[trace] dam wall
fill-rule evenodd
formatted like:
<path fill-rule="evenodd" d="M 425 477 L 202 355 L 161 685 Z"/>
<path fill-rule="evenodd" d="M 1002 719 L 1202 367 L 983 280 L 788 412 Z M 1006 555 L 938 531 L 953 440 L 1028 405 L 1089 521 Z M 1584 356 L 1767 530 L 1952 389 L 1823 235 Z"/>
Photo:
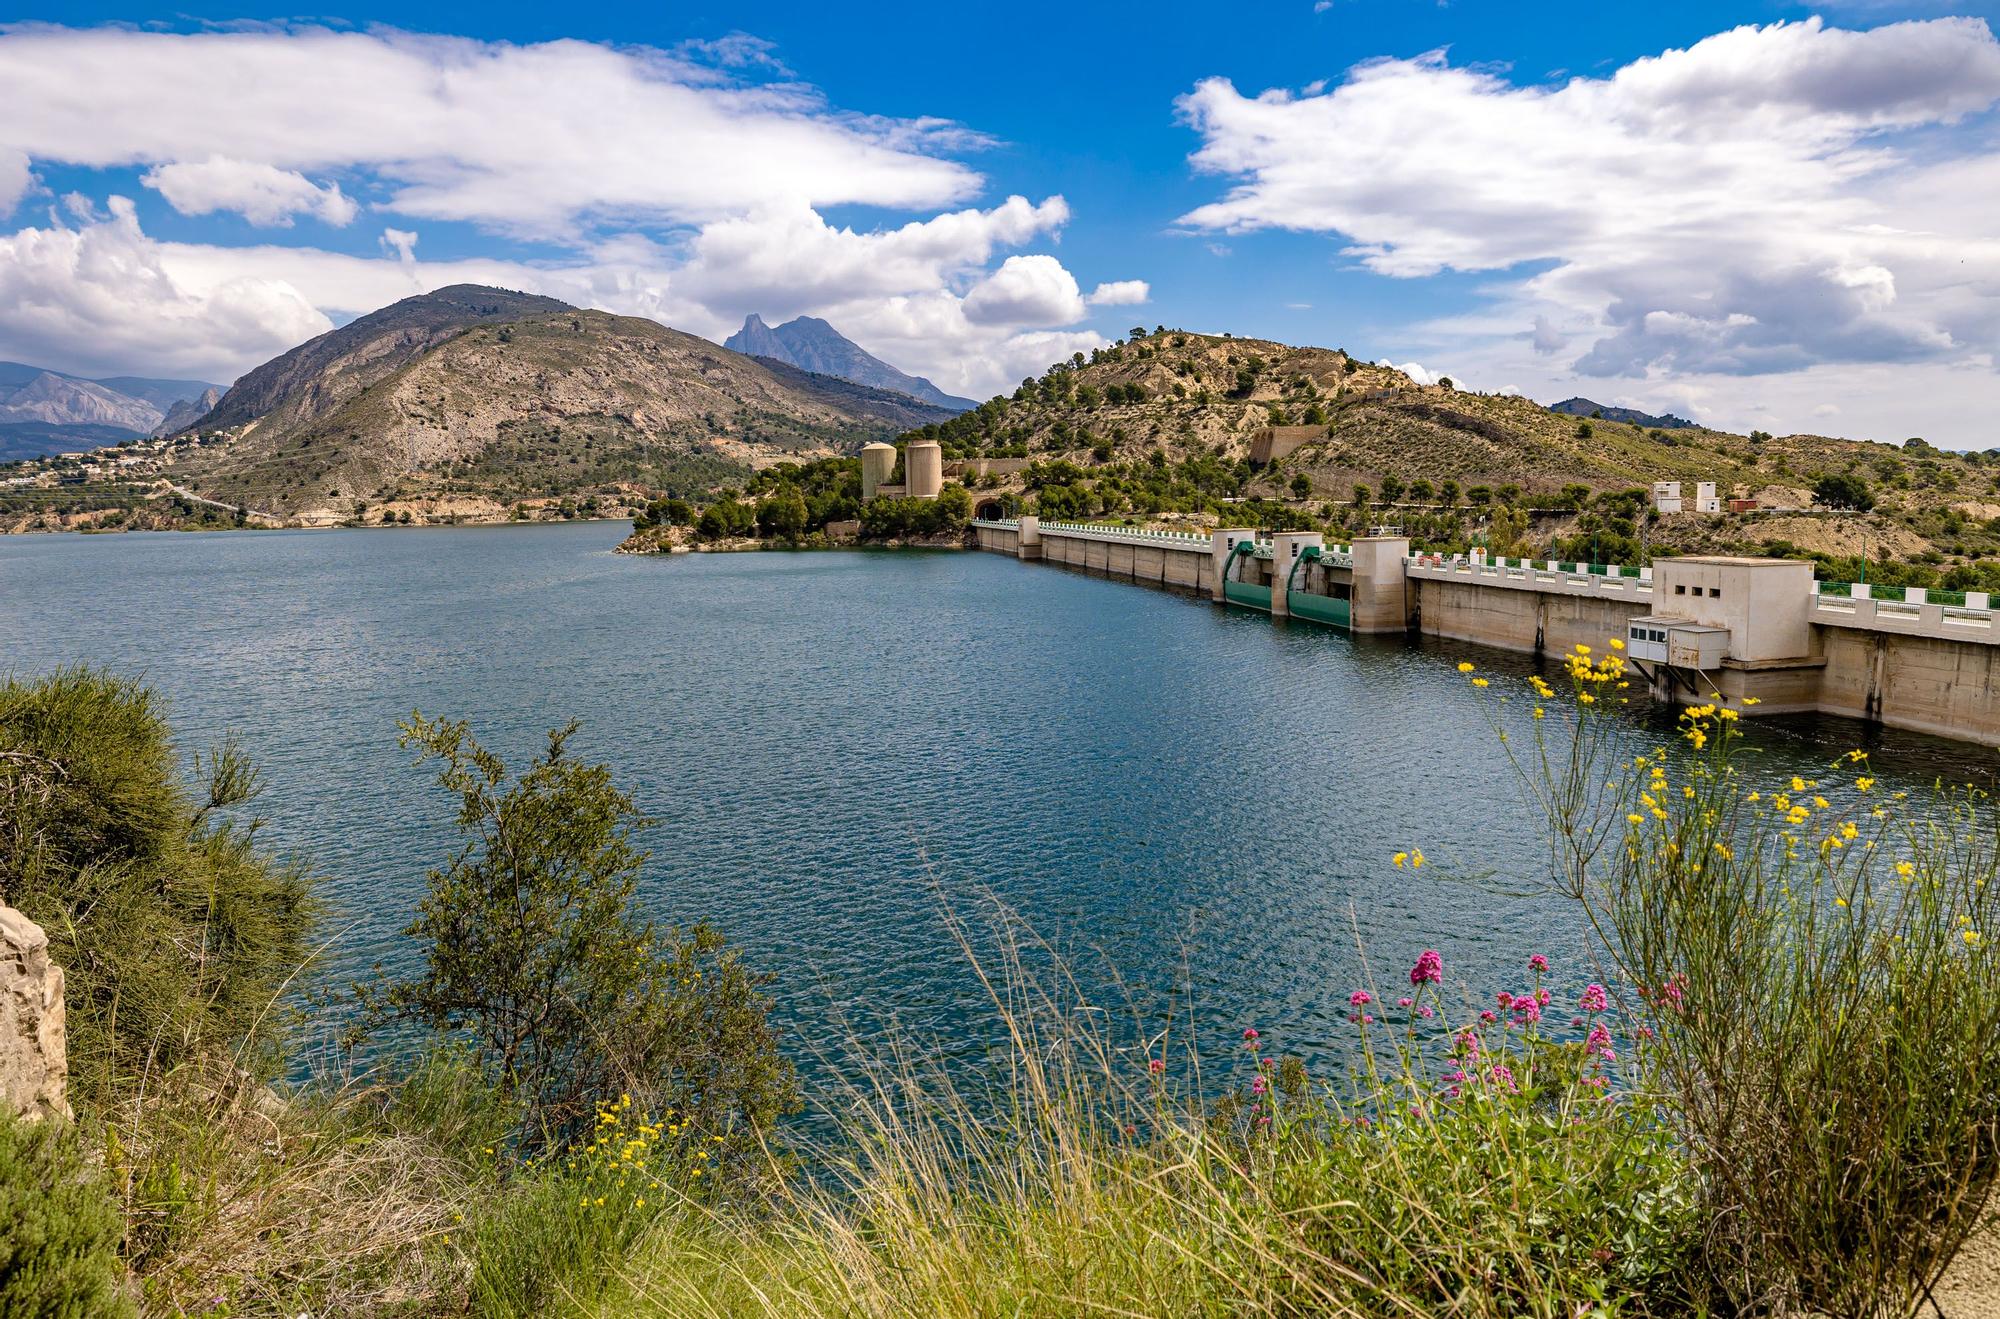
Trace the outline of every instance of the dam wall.
<path fill-rule="evenodd" d="M 1530 590 L 1507 590 L 1490 583 L 1414 578 L 1412 583 L 1418 632 L 1425 635 L 1529 653 L 1568 652 L 1580 643 L 1599 651 L 1611 637 L 1623 638 L 1632 619 L 1649 612 L 1650 598 L 1601 596 L 1575 591 L 1559 593 Z"/>
<path fill-rule="evenodd" d="M 2000 745 L 2000 614 L 1986 595 L 1899 589 L 1880 598 L 1864 584 L 1814 582 L 1809 564 L 1792 561 L 1701 556 L 1659 560 L 1652 568 L 1499 558 L 1410 554 L 1407 540 L 1393 536 L 1360 537 L 1351 545 L 1327 545 L 1318 533 L 1223 529 L 1209 534 L 1153 531 L 1102 524 L 1048 523 L 1027 516 L 1013 521 L 974 521 L 971 541 L 982 550 L 1050 562 L 1136 583 L 1208 594 L 1216 603 L 1361 632 L 1406 633 L 1554 658 L 1582 645 L 1599 654 L 1613 637 L 1623 643 L 1635 677 L 1661 702 L 1725 704 L 1748 716 L 1817 711 L 1990 745 Z"/>

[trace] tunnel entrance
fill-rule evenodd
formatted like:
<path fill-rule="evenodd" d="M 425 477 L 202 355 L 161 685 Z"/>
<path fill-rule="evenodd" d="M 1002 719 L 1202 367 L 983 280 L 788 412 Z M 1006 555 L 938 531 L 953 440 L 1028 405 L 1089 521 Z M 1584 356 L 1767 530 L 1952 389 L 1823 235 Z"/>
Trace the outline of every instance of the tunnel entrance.
<path fill-rule="evenodd" d="M 1004 516 L 1003 506 L 999 500 L 987 499 L 979 502 L 975 507 L 974 515 L 978 520 L 993 521 L 1001 520 Z"/>

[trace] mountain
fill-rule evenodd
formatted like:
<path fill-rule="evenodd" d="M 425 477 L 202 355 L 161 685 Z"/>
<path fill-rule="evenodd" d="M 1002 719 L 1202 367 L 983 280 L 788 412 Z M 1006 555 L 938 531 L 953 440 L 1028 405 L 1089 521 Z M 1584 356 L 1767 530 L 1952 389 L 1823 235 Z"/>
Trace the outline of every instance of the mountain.
<path fill-rule="evenodd" d="M 1548 411 L 1584 418 L 1600 418 L 1653 429 L 1697 429 L 1697 422 L 1671 414 L 1657 415 L 1648 414 L 1632 409 L 1602 405 L 1583 397 L 1573 397 L 1548 406 Z"/>
<path fill-rule="evenodd" d="M 148 402 L 130 397 L 93 382 L 67 378 L 46 371 L 9 392 L 0 402 L 0 423 L 39 422 L 55 426 L 86 426 L 111 427 L 137 433 L 148 432 L 162 414 Z"/>
<path fill-rule="evenodd" d="M 202 495 L 287 516 L 347 516 L 359 505 L 422 497 L 511 501 L 609 491 L 692 492 L 745 478 L 753 469 L 786 459 L 834 455 L 953 415 L 909 397 L 745 356 L 646 319 L 616 316 L 493 289 L 462 286 L 395 304 L 309 342 L 246 375 L 202 421 L 203 433 L 226 429 L 227 442 L 201 446 L 176 467 L 177 478 Z"/>
<path fill-rule="evenodd" d="M 978 405 L 972 400 L 946 394 L 925 378 L 908 375 L 864 351 L 822 319 L 803 316 L 772 329 L 755 313 L 748 316 L 740 330 L 725 341 L 725 347 L 747 355 L 773 359 L 818 374 L 837 377 L 870 387 L 902 393 L 935 406 L 961 413 Z"/>
<path fill-rule="evenodd" d="M 215 388 L 202 382 L 123 376 L 92 380 L 45 368 L 14 362 L 0 362 L 0 429 L 7 436 L 1 447 L 9 459 L 38 456 L 114 442 L 121 438 L 152 433 L 175 403 Z"/>
<path fill-rule="evenodd" d="M 196 427 L 220 402 L 224 391 L 219 387 L 209 387 L 195 397 L 179 399 L 170 406 L 161 422 L 156 425 L 151 433 L 155 437 L 170 436 Z"/>
<path fill-rule="evenodd" d="M 78 452 L 111 445 L 135 438 L 134 432 L 115 427 L 83 425 L 55 425 L 39 422 L 0 423 L 0 464 L 37 458 L 68 452 Z"/>
<path fill-rule="evenodd" d="M 476 285 L 454 285 L 399 301 L 304 343 L 241 377 L 202 420 L 210 428 L 219 429 L 260 423 L 290 430 L 325 417 L 426 351 L 476 324 L 574 310 L 557 299 Z"/>

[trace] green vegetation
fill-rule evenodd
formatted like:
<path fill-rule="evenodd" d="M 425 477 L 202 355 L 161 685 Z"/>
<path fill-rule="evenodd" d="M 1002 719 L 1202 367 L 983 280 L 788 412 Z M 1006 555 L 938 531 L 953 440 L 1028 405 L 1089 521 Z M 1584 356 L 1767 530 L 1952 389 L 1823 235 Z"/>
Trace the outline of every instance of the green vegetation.
<path fill-rule="evenodd" d="M 120 968 L 156 1003 L 197 994 L 143 1055 L 107 1043 L 118 1031 L 96 1009 L 78 1020 L 103 1063 L 78 1087 L 75 1128 L 0 1122 L 0 1281 L 51 1313 L 117 1313 L 113 1254 L 148 1312 L 548 1315 L 1911 1314 L 1979 1220 L 2000 1172 L 2000 828 L 1977 791 L 1917 803 L 1878 788 L 1863 752 L 1812 777 L 1767 781 L 1736 741 L 1735 711 L 1703 707 L 1668 748 L 1625 759 L 1618 720 L 1627 666 L 1579 647 L 1563 690 L 1539 677 L 1469 679 L 1550 840 L 1552 888 L 1580 917 L 1601 984 L 1524 951 L 1512 986 L 1463 985 L 1432 951 L 1407 950 L 1391 981 L 1344 986 L 1350 1065 L 1317 1076 L 1245 1021 L 1228 1048 L 1185 1036 L 1180 1014 L 1141 1008 L 1128 1031 L 1093 1007 L 1073 970 L 1002 916 L 996 961 L 968 960 L 1007 1029 L 985 1076 L 968 1081 L 916 1039 L 868 1050 L 820 1097 L 821 1140 L 787 1149 L 781 1118 L 796 1105 L 760 985 L 711 930 L 648 923 L 633 906 L 644 824 L 606 767 L 576 760 L 572 727 L 517 775 L 483 749 L 466 725 L 412 716 L 403 738 L 455 803 L 462 842 L 433 872 L 410 931 L 422 960 L 362 988 L 381 1073 L 313 1070 L 285 1013 L 277 954 L 303 959 L 300 879 L 254 852 L 224 853 L 262 879 L 216 868 L 206 840 L 243 836 L 255 773 L 226 746 L 183 787 L 144 689 L 82 670 L 6 688 L 0 755 L 8 898 L 41 892 L 73 965 Z M 129 934 L 50 903 L 50 878 L 101 871 L 163 879 L 148 857 L 202 868 L 204 890 L 294 895 L 275 924 L 210 917 L 232 931 L 171 975 L 126 962 Z M 1414 847 L 1379 863 L 1423 883 L 1448 867 Z M 246 1070 L 290 1043 L 296 1076 L 283 1089 Z"/>
<path fill-rule="evenodd" d="M 1816 501 L 1830 508 L 1866 511 L 1874 506 L 1874 498 L 1866 482 L 1854 473 L 1842 472 L 1823 475 L 1814 484 L 1813 491 Z"/>
<path fill-rule="evenodd" d="M 183 785 L 163 714 L 148 689 L 90 669 L 70 669 L 39 682 L 0 683 L 0 897 L 48 931 L 51 959 L 65 968 L 71 1086 L 84 1103 L 104 1104 L 149 1071 L 170 1070 L 221 1054 L 261 1075 L 272 1074 L 285 1014 L 272 1004 L 307 959 L 317 907 L 306 873 L 258 850 L 255 821 L 234 815 L 259 793 L 258 777 L 239 749 L 226 741 L 193 759 L 195 785 Z"/>
<path fill-rule="evenodd" d="M 53 1121 L 26 1122 L 0 1106 L 0 1314 L 65 1319 L 116 1319 L 134 1312 L 123 1286 L 123 1267 L 117 1253 L 121 1224 L 116 1208 L 84 1154 L 76 1133 Z"/>
<path fill-rule="evenodd" d="M 585 765 L 567 753 L 576 724 L 549 733 L 546 751 L 511 785 L 501 760 L 478 744 L 465 723 L 438 722 L 416 714 L 403 725 L 403 744 L 440 763 L 439 784 L 460 801 L 456 823 L 466 847 L 429 876 L 429 889 L 407 934 L 425 949 L 422 973 L 364 990 L 372 1027 L 414 1020 L 444 1040 L 460 1039 L 485 1084 L 532 1119 L 519 1138 L 530 1151 L 570 1145 L 589 1130 L 602 1098 L 621 1092 L 692 1123 L 717 1141 L 717 1154 L 735 1164 L 761 1152 L 762 1136 L 792 1102 L 794 1079 L 765 1021 L 761 985 L 710 926 L 667 929 L 635 913 L 635 891 L 646 856 L 634 839 L 646 823 L 603 765 Z"/>

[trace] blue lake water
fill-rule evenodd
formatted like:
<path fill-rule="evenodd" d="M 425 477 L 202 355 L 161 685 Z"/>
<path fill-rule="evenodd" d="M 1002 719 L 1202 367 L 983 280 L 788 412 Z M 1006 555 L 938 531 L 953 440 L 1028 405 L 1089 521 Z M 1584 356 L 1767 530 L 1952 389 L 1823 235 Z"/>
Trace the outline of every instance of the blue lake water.
<path fill-rule="evenodd" d="M 451 852 L 451 803 L 396 745 L 396 721 L 413 710 L 470 720 L 488 745 L 524 765 L 550 726 L 581 719 L 576 752 L 609 763 L 652 818 L 645 899 L 662 918 L 712 920 L 777 979 L 778 1016 L 802 1062 L 892 1019 L 949 1049 L 976 1052 L 993 1040 L 991 1013 L 941 914 L 1004 903 L 1063 949 L 1107 1006 L 1157 1014 L 1167 991 L 1186 988 L 1204 1038 L 1219 1046 L 1253 1023 L 1281 1048 L 1325 1058 L 1350 1038 L 1345 997 L 1365 974 L 1360 944 L 1386 985 L 1427 945 L 1475 987 L 1515 986 L 1528 953 L 1580 956 L 1574 912 L 1537 892 L 1544 854 L 1476 693 L 1452 667 L 1468 650 L 1345 635 L 997 556 L 936 551 L 617 557 L 623 523 L 478 528 L 0 538 L 0 672 L 26 675 L 81 660 L 141 675 L 165 696 L 185 751 L 233 730 L 266 770 L 266 839 L 323 872 L 338 917 L 326 974 L 341 979 L 412 954 L 400 936 L 429 867 Z M 1823 763 L 1845 747 L 1866 744 L 1889 785 L 1990 773 L 1988 751 L 1809 718 L 1758 725 L 1774 773 Z M 1390 854 L 1418 845 L 1432 862 L 1417 875 L 1390 867 Z M 1633 745 L 1654 745 L 1671 725 L 1633 714 Z M 1495 672 L 1527 672 L 1522 657 L 1473 655 Z"/>

